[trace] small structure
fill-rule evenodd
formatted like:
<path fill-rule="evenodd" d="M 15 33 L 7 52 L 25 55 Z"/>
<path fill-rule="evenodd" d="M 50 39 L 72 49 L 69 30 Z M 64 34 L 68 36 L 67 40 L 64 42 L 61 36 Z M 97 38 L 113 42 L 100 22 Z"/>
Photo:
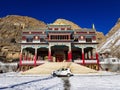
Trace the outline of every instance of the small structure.
<path fill-rule="evenodd" d="M 106 50 L 103 52 L 98 53 L 100 54 L 99 58 L 100 62 L 100 69 L 106 71 L 110 71 L 114 72 L 119 71 L 120 65 L 120 60 L 118 58 L 114 57 L 111 56 L 110 51 L 111 50 Z"/>
<path fill-rule="evenodd" d="M 72 29 L 70 25 L 58 25 L 48 24 L 46 28 L 35 29 L 31 29 L 23 30 L 22 33 L 22 40 L 20 44 L 21 44 L 20 62 L 19 61 L 20 70 L 26 70 L 33 67 L 40 65 L 46 62 L 73 62 L 90 67 L 90 68 L 99 70 L 99 63 L 97 49 L 96 35 L 96 31 L 94 27 L 91 29 Z"/>

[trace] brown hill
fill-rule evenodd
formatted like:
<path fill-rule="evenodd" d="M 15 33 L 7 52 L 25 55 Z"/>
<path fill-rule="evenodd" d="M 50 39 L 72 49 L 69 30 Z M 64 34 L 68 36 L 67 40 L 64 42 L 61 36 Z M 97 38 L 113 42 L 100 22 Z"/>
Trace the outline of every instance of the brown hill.
<path fill-rule="evenodd" d="M 0 32 L 0 38 L 3 38 L 8 39 L 12 37 L 17 39 L 15 40 L 18 40 L 18 35 L 19 37 L 21 33 L 20 33 L 22 29 L 29 28 L 42 28 L 46 27 L 46 24 L 44 22 L 36 20 L 36 19 L 30 17 L 24 16 L 11 15 L 7 16 L 3 18 L 0 19 L 0 30 L 1 34 Z"/>
<path fill-rule="evenodd" d="M 24 16 L 12 15 L 8 15 L 8 16 L 1 18 L 0 19 L 0 60 L 4 59 L 3 58 L 3 55 L 7 60 L 18 59 L 19 57 L 20 47 L 21 46 L 17 43 L 20 42 L 21 38 L 21 33 L 23 29 L 28 28 L 26 29 L 30 28 L 28 29 L 33 28 L 45 28 L 46 26 L 46 24 L 44 22 L 36 20 L 36 19 L 30 17 Z"/>
<path fill-rule="evenodd" d="M 63 25 L 65 24 L 66 25 L 71 25 L 71 28 L 74 29 L 81 29 L 81 27 L 80 27 L 76 24 L 68 20 L 62 19 L 59 19 L 55 20 L 56 21 L 52 24 Z"/>
<path fill-rule="evenodd" d="M 106 37 L 105 36 L 102 32 L 96 32 L 96 36 L 97 42 L 100 44 L 98 46 L 104 41 Z"/>

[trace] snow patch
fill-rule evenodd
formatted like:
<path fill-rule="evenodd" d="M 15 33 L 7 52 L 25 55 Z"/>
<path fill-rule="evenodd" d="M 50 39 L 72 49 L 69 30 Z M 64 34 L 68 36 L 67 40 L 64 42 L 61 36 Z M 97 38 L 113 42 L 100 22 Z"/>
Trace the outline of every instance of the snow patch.
<path fill-rule="evenodd" d="M 24 76 L 17 73 L 8 73 L 4 74 L 1 74 L 0 77 L 0 90 L 2 89 L 9 90 L 63 90 L 63 83 L 61 79 L 56 77 L 48 76 L 33 76 L 35 75 L 31 76 Z"/>
<path fill-rule="evenodd" d="M 93 76 L 90 75 L 88 76 L 80 76 L 70 77 L 69 81 L 70 79 L 71 89 L 69 90 L 120 90 L 120 82 L 119 84 L 120 75 L 91 75 Z"/>

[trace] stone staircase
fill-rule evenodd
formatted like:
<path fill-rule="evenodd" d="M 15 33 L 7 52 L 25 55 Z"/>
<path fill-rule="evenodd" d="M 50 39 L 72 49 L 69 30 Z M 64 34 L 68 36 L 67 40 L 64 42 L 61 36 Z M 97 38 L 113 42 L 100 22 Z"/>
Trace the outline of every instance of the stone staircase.
<path fill-rule="evenodd" d="M 51 74 L 52 72 L 61 68 L 70 68 L 71 72 L 74 74 L 84 74 L 93 73 L 97 73 L 98 71 L 91 69 L 81 65 L 73 63 L 74 62 L 48 62 L 44 64 L 31 69 L 21 73 L 25 75 L 26 74 Z"/>

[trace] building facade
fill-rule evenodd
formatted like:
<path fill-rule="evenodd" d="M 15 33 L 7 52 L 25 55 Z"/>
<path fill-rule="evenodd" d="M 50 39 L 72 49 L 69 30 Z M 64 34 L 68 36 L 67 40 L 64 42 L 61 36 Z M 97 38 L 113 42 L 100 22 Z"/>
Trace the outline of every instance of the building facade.
<path fill-rule="evenodd" d="M 37 29 L 33 29 L 23 30 L 22 32 L 21 51 L 20 56 L 20 60 L 19 65 L 21 70 L 26 70 L 35 66 L 37 66 L 42 64 L 46 62 L 73 62 L 84 65 L 91 68 L 99 70 L 99 63 L 97 49 L 96 35 L 96 31 L 94 28 L 94 27 L 91 29 L 72 29 L 70 25 L 56 25 L 50 24 L 45 28 Z"/>

